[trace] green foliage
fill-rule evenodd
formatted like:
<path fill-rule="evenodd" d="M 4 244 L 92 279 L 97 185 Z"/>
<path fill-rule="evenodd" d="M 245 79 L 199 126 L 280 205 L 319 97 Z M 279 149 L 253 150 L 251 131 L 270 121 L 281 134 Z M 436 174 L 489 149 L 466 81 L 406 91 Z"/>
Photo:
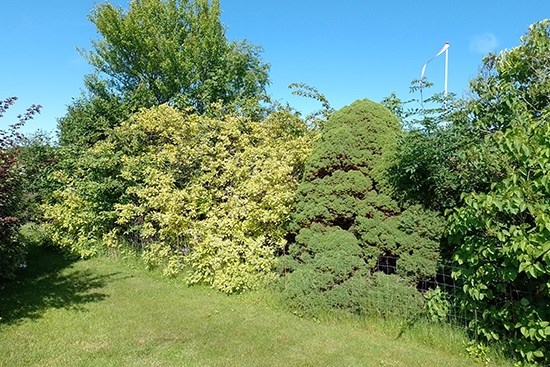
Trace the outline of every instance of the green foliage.
<path fill-rule="evenodd" d="M 449 101 L 439 100 L 433 110 L 425 101 L 419 110 L 406 110 L 403 103 L 394 95 L 385 100 L 385 104 L 400 115 L 410 130 L 400 142 L 396 162 L 391 171 L 392 180 L 401 199 L 451 213 L 449 220 L 450 243 L 443 255 L 452 254 L 460 269 L 455 275 L 464 288 L 461 300 L 464 311 L 471 313 L 473 328 L 487 341 L 498 341 L 530 363 L 537 360 L 546 365 L 548 313 L 548 267 L 545 244 L 549 237 L 545 227 L 548 199 L 546 183 L 548 172 L 548 135 L 547 128 L 550 88 L 548 69 L 550 49 L 549 20 L 532 25 L 521 41 L 521 45 L 498 55 L 491 54 L 484 58 L 480 75 L 471 82 L 472 98 L 448 105 Z"/>
<path fill-rule="evenodd" d="M 442 229 L 442 222 L 435 213 L 427 212 L 416 206 L 404 209 L 393 198 L 387 174 L 400 132 L 398 121 L 387 109 L 368 100 L 362 100 L 333 113 L 322 129 L 322 135 L 306 164 L 303 181 L 298 188 L 295 213 L 290 228 L 297 236 L 278 266 L 283 274 L 283 296 L 293 306 L 306 310 L 333 308 L 343 309 L 357 313 L 387 312 L 398 305 L 385 305 L 386 311 L 381 309 L 367 310 L 368 306 L 379 307 L 381 303 L 373 301 L 370 297 L 381 298 L 384 292 L 376 293 L 377 286 L 391 288 L 386 278 L 372 278 L 372 273 L 381 270 L 391 274 L 397 273 L 395 286 L 406 280 L 409 288 L 404 287 L 399 294 L 411 297 L 409 304 L 416 305 L 416 291 L 413 286 L 416 281 L 434 275 L 438 259 L 439 239 Z"/>
<path fill-rule="evenodd" d="M 299 171 L 310 145 L 304 123 L 287 112 L 277 113 L 258 123 L 231 117 L 221 120 L 188 115 L 183 116 L 163 107 L 137 116 L 133 124 L 123 127 L 118 133 L 123 133 L 125 127 L 132 134 L 143 131 L 147 133 L 146 152 L 140 155 L 133 154 L 122 158 L 125 164 L 123 175 L 137 183 L 127 189 L 134 202 L 119 207 L 119 222 L 144 218 L 139 227 L 141 237 L 153 240 L 144 253 L 150 261 L 168 260 L 167 273 L 178 271 L 183 262 L 191 267 L 190 283 L 204 282 L 224 291 L 229 292 L 252 288 L 271 280 L 274 254 L 284 243 L 283 223 L 287 222 Z M 164 121 L 157 120 L 163 115 Z"/>
<path fill-rule="evenodd" d="M 264 98 L 264 88 L 268 82 L 268 66 L 259 59 L 260 49 L 245 42 L 228 42 L 220 18 L 221 11 L 219 1 L 197 0 L 133 0 L 126 11 L 107 3 L 97 5 L 90 17 L 102 39 L 93 42 L 93 50 L 84 54 L 92 66 L 101 74 L 107 76 L 109 85 L 133 107 L 149 107 L 174 101 L 181 107 L 190 107 L 199 114 L 206 112 L 211 104 L 220 102 L 227 107 L 231 106 L 243 112 L 251 106 L 247 101 L 252 100 L 256 102 Z"/>
<path fill-rule="evenodd" d="M 472 127 L 482 133 L 486 134 L 496 130 L 504 130 L 514 124 L 513 116 L 523 114 L 539 119 L 550 103 L 548 72 L 548 65 L 550 61 L 549 19 L 530 25 L 528 33 L 521 38 L 521 45 L 504 52 L 498 55 L 490 54 L 483 61 L 483 67 L 479 76 L 472 81 L 471 86 L 474 97 L 468 106 L 468 110 L 472 115 L 475 122 Z"/>
<path fill-rule="evenodd" d="M 94 74 L 85 77 L 85 93 L 70 104 L 66 115 L 58 121 L 59 141 L 64 150 L 61 164 L 67 172 L 80 169 L 69 165 L 76 162 L 85 149 L 91 148 L 96 142 L 107 139 L 115 128 L 140 109 L 168 103 L 186 111 L 191 110 L 197 114 L 222 115 L 228 112 L 260 119 L 264 116 L 260 102 L 266 99 L 264 88 L 268 82 L 268 66 L 260 60 L 260 49 L 245 42 L 229 42 L 226 38 L 220 19 L 219 1 L 195 0 L 133 0 L 126 11 L 108 3 L 98 4 L 91 13 L 90 18 L 101 38 L 93 42 L 91 51 L 82 53 L 94 69 Z M 223 103 L 223 112 L 215 107 L 215 103 Z"/>
<path fill-rule="evenodd" d="M 119 125 L 130 116 L 129 106 L 123 100 L 108 89 L 105 83 L 94 77 L 88 76 L 85 81 L 87 92 L 75 100 L 68 107 L 67 114 L 58 120 L 58 128 L 59 142 L 60 146 L 65 147 L 71 146 L 73 150 L 78 149 L 85 149 L 90 147 L 95 143 L 106 138 L 114 127 Z"/>
<path fill-rule="evenodd" d="M 414 99 L 403 102 L 394 93 L 381 102 L 397 114 L 406 132 L 400 136 L 395 158 L 389 172 L 390 178 L 396 196 L 403 202 L 414 204 L 420 204 L 424 207 L 443 213 L 461 203 L 462 192 L 487 191 L 499 172 L 498 162 L 482 161 L 476 158 L 470 148 L 482 143 L 484 137 L 472 128 L 472 116 L 468 111 L 468 101 L 457 100 L 454 95 L 436 94 L 422 101 Z M 416 93 L 431 85 L 425 81 L 414 81 L 410 91 Z"/>
<path fill-rule="evenodd" d="M 460 267 L 453 275 L 464 284 L 463 304 L 467 311 L 483 310 L 480 316 L 473 319 L 471 326 L 488 341 L 497 340 L 529 362 L 539 361 L 543 365 L 549 364 L 550 318 L 549 305 L 550 273 L 550 180 L 550 104 L 548 98 L 550 87 L 547 71 L 548 52 L 550 48 L 549 20 L 533 25 L 518 47 L 486 59 L 487 72 L 474 81 L 473 86 L 478 95 L 471 103 L 474 113 L 473 126 L 484 135 L 483 144 L 471 150 L 478 160 L 499 162 L 501 169 L 500 177 L 496 177 L 488 192 L 475 192 L 464 195 L 464 205 L 453 211 L 449 219 L 449 235 L 458 248 L 453 258 Z"/>
<path fill-rule="evenodd" d="M 321 109 L 307 116 L 306 119 L 310 125 L 314 128 L 320 127 L 327 121 L 330 116 L 334 111 L 329 102 L 327 98 L 316 88 L 311 86 L 304 83 L 293 83 L 288 87 L 293 90 L 291 94 L 295 95 L 313 99 L 321 103 L 322 107 Z"/>
<path fill-rule="evenodd" d="M 466 351 L 468 352 L 469 356 L 476 360 L 477 362 L 482 363 L 487 367 L 494 365 L 494 362 L 490 355 L 492 350 L 486 344 L 474 341 L 470 341 L 466 347 Z M 524 364 L 514 364 L 514 366 L 518 367 Z"/>
<path fill-rule="evenodd" d="M 129 245 L 138 250 L 150 266 L 162 266 L 166 275 L 177 274 L 187 266 L 190 271 L 188 280 L 192 283 L 206 283 L 227 292 L 253 288 L 273 279 L 272 269 L 276 251 L 284 246 L 283 224 L 288 221 L 295 188 L 313 138 L 304 122 L 288 111 L 279 110 L 258 123 L 242 117 L 227 117 L 219 119 L 178 112 L 169 106 L 163 105 L 136 114 L 112 132 L 110 139 L 97 143 L 70 165 L 78 168 L 70 174 L 59 172 L 58 177 L 64 188 L 56 193 L 58 202 L 47 209 L 54 240 L 83 256 L 92 255 L 105 248 Z"/>
<path fill-rule="evenodd" d="M 439 128 L 452 120 L 454 115 L 463 102 L 457 99 L 454 93 L 450 93 L 446 95 L 442 92 L 434 94 L 424 99 L 424 93 L 434 86 L 425 78 L 421 80 L 414 80 L 411 82 L 410 93 L 420 93 L 420 99 L 414 98 L 404 101 L 399 98 L 395 93 L 392 93 L 381 101 L 382 105 L 390 110 L 397 116 L 405 130 L 420 131 L 429 133 Z"/>
<path fill-rule="evenodd" d="M 523 120 L 519 126 L 509 128 L 506 132 L 493 134 L 491 138 L 496 146 L 499 159 L 504 160 L 507 166 L 506 177 L 486 194 L 473 193 L 465 196 L 464 206 L 456 210 L 450 218 L 450 236 L 459 246 L 454 259 L 463 269 L 456 272 L 455 277 L 464 281 L 464 301 L 468 310 L 483 309 L 483 318 L 478 320 L 477 331 L 488 339 L 505 339 L 521 333 L 521 337 L 509 338 L 510 342 L 515 350 L 531 361 L 550 352 L 545 346 L 550 338 L 550 315 L 548 311 L 550 278 L 550 217 L 550 187 L 548 178 L 550 174 L 550 129 L 547 118 L 542 121 L 534 121 L 528 124 Z"/>
<path fill-rule="evenodd" d="M 21 176 L 22 195 L 21 200 L 21 205 L 22 209 L 19 215 L 23 223 L 28 221 L 35 222 L 41 221 L 42 212 L 40 206 L 46 203 L 51 197 L 55 188 L 54 182 L 50 177 L 57 162 L 57 147 L 54 146 L 51 136 L 47 133 L 42 131 L 38 131 L 35 133 L 24 137 L 20 143 L 18 157 L 22 165 Z"/>
<path fill-rule="evenodd" d="M 314 314 L 334 308 L 340 308 L 360 313 L 363 309 L 362 305 L 365 298 L 368 270 L 364 265 L 364 255 L 357 239 L 353 234 L 338 227 L 327 227 L 319 224 L 315 224 L 308 228 L 302 229 L 296 238 L 296 242 L 291 245 L 288 256 L 281 259 L 279 266 L 285 271 L 283 298 L 295 308 L 305 313 Z"/>
<path fill-rule="evenodd" d="M 451 125 L 440 127 L 430 132 L 418 129 L 409 131 L 401 137 L 395 163 L 390 172 L 397 195 L 404 201 L 412 203 L 418 203 L 443 213 L 445 209 L 454 207 L 460 200 L 460 195 L 465 188 L 461 184 L 461 150 L 467 141 L 462 133 L 462 129 Z"/>
<path fill-rule="evenodd" d="M 41 106 L 32 104 L 25 113 L 18 116 L 18 121 L 5 130 L 0 130 L 0 281 L 13 277 L 17 269 L 24 260 L 26 252 L 25 245 L 17 241 L 17 229 L 21 222 L 18 217 L 22 204 L 21 199 L 22 195 L 21 182 L 23 170 L 19 157 L 19 147 L 22 137 L 18 130 L 36 114 L 40 112 Z M 0 119 L 4 114 L 15 102 L 18 97 L 11 97 L 0 101 Z"/>
<path fill-rule="evenodd" d="M 429 321 L 433 322 L 446 322 L 448 317 L 451 305 L 448 299 L 448 295 L 438 287 L 434 289 L 429 290 L 424 293 L 425 303 L 425 312 Z"/>
<path fill-rule="evenodd" d="M 51 198 L 43 207 L 46 228 L 54 244 L 73 252 L 84 258 L 92 256 L 104 250 L 104 235 L 115 227 L 116 215 L 113 205 L 123 199 L 124 184 L 120 178 L 120 153 L 116 151 L 105 151 L 104 146 L 113 146 L 108 142 L 99 142 L 88 150 L 75 151 L 68 147 L 59 151 L 60 158 L 52 177 L 57 188 L 53 193 Z"/>

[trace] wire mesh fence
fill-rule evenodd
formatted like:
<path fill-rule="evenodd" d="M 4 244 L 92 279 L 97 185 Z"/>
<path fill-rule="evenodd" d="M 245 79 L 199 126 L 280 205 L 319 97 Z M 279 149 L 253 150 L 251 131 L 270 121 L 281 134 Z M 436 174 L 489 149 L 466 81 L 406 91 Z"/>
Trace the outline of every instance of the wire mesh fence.
<path fill-rule="evenodd" d="M 296 269 L 282 268 L 283 276 L 281 280 L 285 295 L 285 300 L 290 299 L 290 305 L 303 309 L 317 306 L 317 302 L 322 305 L 328 305 L 338 310 L 347 310 L 366 316 L 397 317 L 409 320 L 424 319 L 428 321 L 445 322 L 464 329 L 476 340 L 480 337 L 477 328 L 487 320 L 482 321 L 487 305 L 504 308 L 524 298 L 533 299 L 532 295 L 525 290 L 510 289 L 506 294 L 500 294 L 492 299 L 479 302 L 479 309 L 474 309 L 476 302 L 466 302 L 464 295 L 464 285 L 460 279 L 455 279 L 452 275 L 460 270 L 463 274 L 467 270 L 447 261 L 440 261 L 436 268 L 419 270 L 418 273 L 431 274 L 427 276 L 416 276 L 410 273 L 410 264 L 405 265 L 400 257 L 382 254 L 378 256 L 371 272 L 372 277 L 353 283 L 357 288 L 350 287 L 346 280 L 338 282 L 336 270 L 317 265 L 305 272 L 299 273 L 301 278 L 289 276 Z M 313 275 L 316 270 L 321 275 Z M 409 275 L 404 269 L 408 267 Z M 513 323 L 517 320 L 507 320 Z M 335 289 L 342 285 L 342 289 Z M 345 300 L 341 295 L 346 295 Z"/>
<path fill-rule="evenodd" d="M 432 277 L 419 280 L 416 285 L 419 291 L 426 296 L 427 302 L 445 309 L 443 310 L 426 310 L 424 317 L 433 319 L 435 315 L 429 313 L 439 311 L 439 321 L 446 321 L 450 323 L 461 327 L 468 328 L 471 321 L 477 317 L 477 311 L 466 311 L 461 307 L 459 295 L 464 286 L 457 280 L 453 278 L 452 273 L 461 268 L 449 262 L 440 262 L 435 273 Z M 387 274 L 399 274 L 399 257 L 395 256 L 381 256 L 378 260 L 373 270 Z M 432 292 L 438 290 L 437 296 L 439 298 L 434 300 Z"/>

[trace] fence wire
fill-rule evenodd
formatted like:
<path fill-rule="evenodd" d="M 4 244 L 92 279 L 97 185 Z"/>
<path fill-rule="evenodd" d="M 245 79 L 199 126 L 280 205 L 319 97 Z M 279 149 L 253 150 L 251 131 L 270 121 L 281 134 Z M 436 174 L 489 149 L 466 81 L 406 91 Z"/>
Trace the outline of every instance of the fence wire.
<path fill-rule="evenodd" d="M 452 277 L 453 272 L 461 269 L 449 262 L 438 263 L 437 271 L 432 278 L 419 280 L 417 284 L 417 289 L 424 294 L 430 290 L 434 290 L 438 288 L 443 292 L 444 298 L 448 307 L 446 315 L 446 321 L 454 325 L 468 329 L 471 321 L 477 317 L 478 313 L 476 310 L 467 312 L 461 307 L 458 294 L 462 291 L 463 285 Z M 398 274 L 399 257 L 395 256 L 381 256 L 377 262 L 374 271 L 382 272 L 386 274 Z M 427 313 L 426 317 L 430 316 Z"/>

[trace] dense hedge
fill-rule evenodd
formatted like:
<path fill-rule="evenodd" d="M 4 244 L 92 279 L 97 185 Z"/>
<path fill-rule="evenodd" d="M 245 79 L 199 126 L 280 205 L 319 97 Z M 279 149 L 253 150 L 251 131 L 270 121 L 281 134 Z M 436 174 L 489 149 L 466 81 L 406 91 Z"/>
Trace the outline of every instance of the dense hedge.
<path fill-rule="evenodd" d="M 401 141 L 392 171 L 397 194 L 405 200 L 436 209 L 447 214 L 447 235 L 444 239 L 443 256 L 454 261 L 454 277 L 461 286 L 457 288 L 455 301 L 469 320 L 469 329 L 480 342 L 492 342 L 529 363 L 549 366 L 550 316 L 549 312 L 550 264 L 550 234 L 549 149 L 550 85 L 548 75 L 550 60 L 550 20 L 544 20 L 529 27 L 519 46 L 485 57 L 479 75 L 471 81 L 469 98 L 459 101 L 441 100 L 443 108 L 411 110 L 404 112 L 403 105 L 394 95 L 385 102 L 405 118 L 413 116 L 413 130 L 408 132 Z"/>

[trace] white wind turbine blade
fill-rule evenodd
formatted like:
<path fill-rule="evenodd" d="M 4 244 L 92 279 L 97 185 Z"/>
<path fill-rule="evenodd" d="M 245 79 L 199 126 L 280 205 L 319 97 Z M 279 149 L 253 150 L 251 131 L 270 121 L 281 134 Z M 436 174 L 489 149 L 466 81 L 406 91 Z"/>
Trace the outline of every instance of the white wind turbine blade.
<path fill-rule="evenodd" d="M 421 81 L 424 77 L 427 65 L 427 64 L 426 62 L 423 66 L 420 79 Z"/>
<path fill-rule="evenodd" d="M 421 80 L 424 78 L 427 66 L 429 62 L 430 62 L 447 51 L 448 50 L 450 46 L 449 42 L 445 42 L 444 46 L 441 49 L 437 54 L 426 62 L 423 66 L 420 79 Z"/>
<path fill-rule="evenodd" d="M 450 46 L 449 42 L 445 42 L 444 46 L 442 48 L 437 54 L 434 58 L 435 58 L 439 56 L 445 52 L 449 47 Z"/>

